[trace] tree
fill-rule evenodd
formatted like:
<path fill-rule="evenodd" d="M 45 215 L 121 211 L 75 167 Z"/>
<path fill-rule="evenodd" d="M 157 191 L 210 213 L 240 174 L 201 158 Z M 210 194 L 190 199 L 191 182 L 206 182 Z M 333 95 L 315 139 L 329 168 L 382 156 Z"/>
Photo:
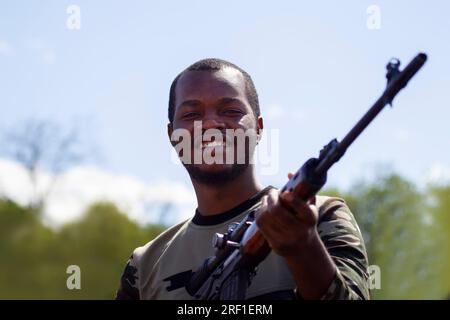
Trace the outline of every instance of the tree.
<path fill-rule="evenodd" d="M 450 300 L 450 185 L 431 185 L 428 189 L 428 209 L 431 214 L 432 234 L 434 239 L 435 247 L 432 253 L 437 256 L 436 266 L 439 274 L 439 281 L 436 287 L 440 294 Z"/>
<path fill-rule="evenodd" d="M 30 208 L 23 208 L 9 200 L 0 200 L 0 299 L 23 299 L 44 298 L 49 297 L 48 294 L 54 292 L 55 285 L 59 282 L 55 280 L 55 275 L 58 275 L 58 264 L 61 260 L 57 252 L 57 243 L 54 232 L 50 229 L 42 225 L 40 219 L 34 214 Z"/>
<path fill-rule="evenodd" d="M 381 272 L 381 290 L 372 290 L 373 298 L 390 299 L 407 299 L 440 298 L 439 293 L 435 290 L 436 284 L 439 280 L 439 274 L 434 267 L 438 258 L 434 253 L 435 243 L 430 222 L 430 214 L 426 206 L 425 196 L 417 190 L 413 184 L 398 175 L 392 173 L 383 175 L 373 182 L 361 182 L 353 187 L 350 192 L 341 194 L 355 215 L 364 237 L 369 258 L 369 263 L 380 266 Z"/>
<path fill-rule="evenodd" d="M 59 230 L 53 230 L 44 226 L 38 217 L 28 208 L 21 207 L 10 200 L 0 200 L 0 299 L 110 299 L 114 297 L 119 284 L 120 277 L 125 267 L 127 259 L 135 248 L 143 245 L 163 231 L 164 227 L 153 225 L 142 227 L 132 221 L 112 204 L 108 203 L 101 203 L 93 204 L 79 221 L 65 225 Z M 66 285 L 66 281 L 69 276 L 66 272 L 69 265 L 78 265 L 81 270 L 81 290 L 69 290 Z"/>
<path fill-rule="evenodd" d="M 85 156 L 80 148 L 81 147 L 78 130 L 74 127 L 67 130 L 63 130 L 53 122 L 46 120 L 30 119 L 23 124 L 9 130 L 4 137 L 6 148 L 4 151 L 6 155 L 22 164 L 27 170 L 32 188 L 32 195 L 30 201 L 30 206 L 36 214 L 40 214 L 51 191 L 55 183 L 59 173 L 69 166 L 81 162 Z M 52 174 L 46 187 L 40 189 L 40 172 L 45 169 Z"/>
<path fill-rule="evenodd" d="M 114 297 L 119 284 L 120 277 L 126 265 L 126 261 L 134 249 L 145 244 L 163 231 L 165 227 L 157 226 L 140 227 L 137 223 L 132 221 L 112 203 L 96 203 L 91 206 L 80 221 L 64 226 L 59 234 L 59 238 L 64 248 L 64 253 L 67 264 L 75 264 L 81 268 L 82 278 L 82 290 L 71 291 L 65 290 L 61 293 L 68 298 L 99 299 L 110 299 Z"/>

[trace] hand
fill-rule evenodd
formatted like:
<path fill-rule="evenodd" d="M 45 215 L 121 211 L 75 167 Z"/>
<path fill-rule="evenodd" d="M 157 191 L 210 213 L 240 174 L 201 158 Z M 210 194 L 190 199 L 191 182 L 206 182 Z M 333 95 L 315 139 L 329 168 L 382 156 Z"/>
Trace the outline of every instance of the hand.
<path fill-rule="evenodd" d="M 317 235 L 317 231 L 316 227 L 318 219 L 318 211 L 313 202 L 308 204 L 293 193 L 286 191 L 281 194 L 274 190 L 262 198 L 262 204 L 256 214 L 256 224 L 274 252 L 286 258 L 298 255 Z M 291 178 L 293 174 L 289 172 L 288 177 Z"/>

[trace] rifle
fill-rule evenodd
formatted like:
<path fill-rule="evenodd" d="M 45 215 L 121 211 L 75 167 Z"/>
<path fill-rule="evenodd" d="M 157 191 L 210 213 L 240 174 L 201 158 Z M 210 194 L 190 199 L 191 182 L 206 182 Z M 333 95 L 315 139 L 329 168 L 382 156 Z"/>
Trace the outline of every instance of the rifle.
<path fill-rule="evenodd" d="M 225 234 L 216 233 L 213 238 L 213 245 L 216 249 L 215 255 L 207 258 L 199 269 L 192 274 L 186 285 L 187 292 L 196 299 L 207 300 L 243 300 L 246 296 L 246 291 L 256 273 L 256 268 L 267 256 L 271 250 L 267 242 L 254 222 L 256 210 L 252 210 L 241 222 L 231 224 Z M 336 139 L 331 140 L 320 152 L 318 158 L 309 158 L 281 189 L 282 193 L 287 190 L 293 192 L 306 202 L 316 195 L 326 182 L 328 169 L 343 156 L 347 149 L 387 104 L 392 105 L 393 100 L 399 91 L 405 87 L 409 81 L 425 63 L 428 55 L 420 53 L 400 72 L 400 61 L 394 58 L 390 60 L 386 67 L 387 86 L 382 94 L 374 104 L 340 142 Z"/>

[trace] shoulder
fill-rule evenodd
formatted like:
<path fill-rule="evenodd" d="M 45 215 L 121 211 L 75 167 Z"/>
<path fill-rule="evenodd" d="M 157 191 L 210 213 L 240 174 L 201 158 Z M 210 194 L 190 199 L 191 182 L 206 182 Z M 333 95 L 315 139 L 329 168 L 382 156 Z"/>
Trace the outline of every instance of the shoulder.
<path fill-rule="evenodd" d="M 121 300 L 139 300 L 141 295 L 141 284 L 144 274 L 149 270 L 142 270 L 148 268 L 152 268 L 155 263 L 163 253 L 168 244 L 172 241 L 181 230 L 188 224 L 189 220 L 186 220 L 166 230 L 154 239 L 143 246 L 136 248 L 128 260 L 125 268 L 121 276 L 119 288 L 116 294 L 116 299 Z"/>
<path fill-rule="evenodd" d="M 181 232 L 186 229 L 191 219 L 188 219 L 169 228 L 163 232 L 154 239 L 142 246 L 135 249 L 132 256 L 135 263 L 138 266 L 143 259 L 147 260 L 152 260 L 156 261 L 163 253 L 168 246 L 177 236 Z"/>
<path fill-rule="evenodd" d="M 354 221 L 355 219 L 350 209 L 344 199 L 342 198 L 331 196 L 319 195 L 316 196 L 316 200 L 315 204 L 318 209 L 319 213 L 319 223 L 329 220 L 342 219 L 350 221 Z"/>
<path fill-rule="evenodd" d="M 346 204 L 344 199 L 338 197 L 322 195 L 317 195 L 315 201 L 315 203 L 319 211 L 319 213 L 323 214 L 323 213 L 339 208 L 348 208 Z"/>

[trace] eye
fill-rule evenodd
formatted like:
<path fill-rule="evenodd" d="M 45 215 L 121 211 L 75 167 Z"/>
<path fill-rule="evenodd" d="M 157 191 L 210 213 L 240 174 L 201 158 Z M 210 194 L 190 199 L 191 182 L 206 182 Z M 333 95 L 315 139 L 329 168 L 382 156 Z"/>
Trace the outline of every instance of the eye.
<path fill-rule="evenodd" d="M 232 115 L 238 115 L 242 114 L 242 111 L 238 109 L 228 109 L 224 111 L 225 114 Z"/>
<path fill-rule="evenodd" d="M 184 114 L 183 114 L 182 118 L 185 119 L 189 119 L 197 117 L 200 114 L 197 112 L 188 112 Z"/>

